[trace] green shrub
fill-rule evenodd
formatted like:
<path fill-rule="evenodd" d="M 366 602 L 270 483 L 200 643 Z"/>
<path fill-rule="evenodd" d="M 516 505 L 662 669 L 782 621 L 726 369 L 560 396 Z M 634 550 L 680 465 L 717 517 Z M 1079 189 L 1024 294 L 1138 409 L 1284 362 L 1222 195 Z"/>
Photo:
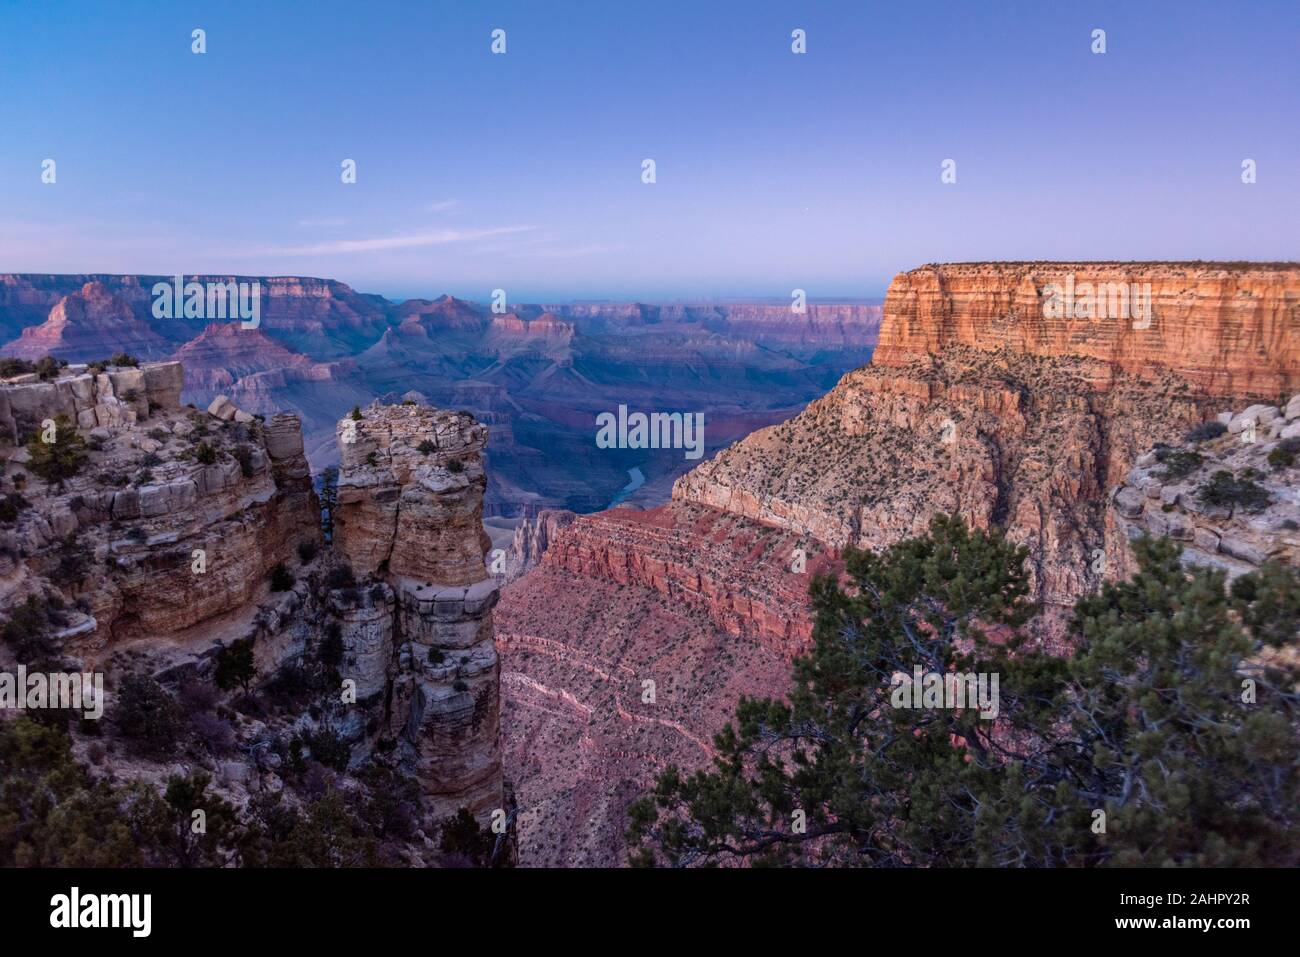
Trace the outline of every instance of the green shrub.
<path fill-rule="evenodd" d="M 330 569 L 325 579 L 326 586 L 331 589 L 352 588 L 356 586 L 355 574 L 349 564 L 340 564 Z"/>
<path fill-rule="evenodd" d="M 284 563 L 281 562 L 276 564 L 272 570 L 270 578 L 272 592 L 284 592 L 292 589 L 295 582 L 293 575 L 289 572 Z"/>
<path fill-rule="evenodd" d="M 1295 464 L 1297 453 L 1300 453 L 1300 437 L 1293 437 L 1283 440 L 1268 453 L 1267 460 L 1269 465 L 1275 470 L 1279 471 Z"/>
<path fill-rule="evenodd" d="M 1187 477 L 1199 469 L 1205 459 L 1198 452 L 1177 450 L 1169 452 L 1162 460 L 1164 465 L 1163 477 L 1168 480 L 1175 480 Z"/>
<path fill-rule="evenodd" d="M 1198 443 L 1208 441 L 1223 435 L 1228 431 L 1224 423 L 1215 420 L 1200 424 L 1191 430 L 1186 437 L 1187 442 Z"/>
<path fill-rule="evenodd" d="M 61 540 L 58 551 L 58 563 L 51 573 L 51 578 L 58 584 L 65 587 L 76 584 L 84 578 L 93 561 L 93 557 L 89 549 L 77 540 L 72 534 Z"/>
<path fill-rule="evenodd" d="M 42 381 L 57 378 L 63 368 L 69 364 L 66 360 L 57 359 L 51 356 L 46 356 L 36 362 L 34 371 L 38 374 Z"/>
<path fill-rule="evenodd" d="M 255 670 L 252 638 L 236 639 L 220 649 L 216 656 L 216 667 L 214 678 L 216 685 L 223 690 L 230 690 L 238 686 L 247 694 L 249 690 L 251 682 L 255 675 Z"/>
<path fill-rule="evenodd" d="M 89 458 L 85 443 L 65 415 L 57 415 L 54 421 L 54 442 L 44 442 L 40 434 L 31 437 L 26 444 L 30 459 L 25 467 L 52 485 L 61 485 L 68 479 L 78 474 Z"/>
<path fill-rule="evenodd" d="M 465 467 L 463 462 L 459 459 L 451 459 L 447 464 L 448 470 L 453 473 L 459 473 L 463 472 Z"/>
<path fill-rule="evenodd" d="M 140 749 L 156 755 L 164 755 L 175 751 L 182 729 L 182 718 L 180 710 L 171 695 L 151 676 L 140 674 L 131 674 L 124 679 L 117 694 L 114 712 L 116 725 L 120 733 Z"/>
<path fill-rule="evenodd" d="M 309 564 L 315 557 L 317 553 L 317 544 L 312 540 L 300 542 L 297 547 L 297 551 L 300 559 L 300 563 L 304 565 Z"/>
<path fill-rule="evenodd" d="M 50 635 L 51 615 L 48 603 L 29 595 L 23 604 L 15 606 L 9 613 L 9 618 L 0 629 L 0 640 L 9 645 L 18 661 L 25 664 L 34 664 L 46 660 L 53 652 Z"/>
<path fill-rule="evenodd" d="M 1201 486 L 1198 492 L 1198 498 L 1202 504 L 1214 507 L 1239 507 L 1250 512 L 1262 510 L 1269 504 L 1271 497 L 1267 491 L 1245 475 L 1238 477 L 1229 472 L 1220 470 L 1214 473 L 1209 482 Z"/>
<path fill-rule="evenodd" d="M 444 856 L 444 865 L 454 867 L 484 868 L 498 866 L 498 862 L 494 860 L 496 837 L 489 828 L 481 828 L 471 812 L 462 806 L 455 816 L 446 818 L 439 827 L 439 848 Z"/>
<path fill-rule="evenodd" d="M 351 748 L 338 733 L 329 728 L 321 728 L 314 731 L 305 732 L 302 737 L 303 742 L 311 752 L 311 757 L 322 764 L 335 770 L 341 772 L 346 770 L 350 756 Z"/>
<path fill-rule="evenodd" d="M 0 499 L 0 522 L 14 522 L 22 511 L 30 507 L 30 502 L 23 496 L 16 492 L 11 492 Z"/>
<path fill-rule="evenodd" d="M 0 357 L 0 378 L 8 378 L 31 373 L 35 371 L 35 366 L 30 361 L 18 358 Z"/>
<path fill-rule="evenodd" d="M 322 665 L 330 669 L 336 669 L 342 662 L 344 650 L 341 625 L 333 620 L 326 628 L 318 648 L 317 657 Z"/>
<path fill-rule="evenodd" d="M 215 448 L 205 441 L 201 441 L 195 451 L 195 458 L 200 464 L 207 465 L 215 464 L 217 460 L 217 453 Z"/>
<path fill-rule="evenodd" d="M 426 456 L 436 450 L 436 445 L 430 440 L 426 439 L 426 440 L 421 441 L 417 447 L 417 451 Z"/>

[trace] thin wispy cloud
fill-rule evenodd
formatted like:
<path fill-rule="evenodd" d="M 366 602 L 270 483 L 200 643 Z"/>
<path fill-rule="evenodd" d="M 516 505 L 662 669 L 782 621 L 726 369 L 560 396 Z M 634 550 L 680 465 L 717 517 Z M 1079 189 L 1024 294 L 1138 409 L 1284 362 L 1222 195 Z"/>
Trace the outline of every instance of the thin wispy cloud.
<path fill-rule="evenodd" d="M 459 206 L 461 202 L 459 199 L 450 199 L 435 202 L 430 204 L 427 208 L 429 212 L 439 213 L 448 211 Z"/>
<path fill-rule="evenodd" d="M 618 251 L 628 248 L 622 243 L 593 243 L 577 246 L 538 246 L 530 245 L 526 248 L 502 249 L 502 253 L 510 253 L 519 258 L 543 260 L 561 260 L 580 259 L 605 253 Z"/>
<path fill-rule="evenodd" d="M 341 217 L 327 217 L 323 218 L 312 218 L 297 220 L 297 226 L 305 228 L 335 228 L 344 226 L 348 224 L 349 220 Z"/>
<path fill-rule="evenodd" d="M 274 255 L 303 256 L 348 254 L 362 252 L 384 251 L 465 243 L 526 233 L 537 228 L 530 225 L 513 225 L 509 226 L 472 230 L 446 229 L 412 234 L 362 239 L 333 240 L 310 244 L 263 248 L 242 253 L 249 256 Z"/>

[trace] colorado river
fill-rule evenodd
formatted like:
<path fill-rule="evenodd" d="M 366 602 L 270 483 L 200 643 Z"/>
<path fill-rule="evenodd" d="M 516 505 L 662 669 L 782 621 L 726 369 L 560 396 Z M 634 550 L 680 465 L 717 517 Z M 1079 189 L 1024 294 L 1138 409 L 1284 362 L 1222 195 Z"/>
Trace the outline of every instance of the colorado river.
<path fill-rule="evenodd" d="M 608 508 L 613 508 L 642 486 L 645 482 L 645 477 L 639 468 L 634 467 L 628 470 L 630 481 L 609 503 Z"/>

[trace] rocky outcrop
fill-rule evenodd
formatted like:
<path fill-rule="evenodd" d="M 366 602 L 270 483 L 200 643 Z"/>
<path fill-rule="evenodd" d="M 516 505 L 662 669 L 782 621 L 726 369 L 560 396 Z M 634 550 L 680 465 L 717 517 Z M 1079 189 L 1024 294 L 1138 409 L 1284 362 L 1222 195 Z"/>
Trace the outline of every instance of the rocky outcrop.
<path fill-rule="evenodd" d="M 502 584 L 507 584 L 518 579 L 540 563 L 545 552 L 561 530 L 573 522 L 578 516 L 571 511 L 554 509 L 542 509 L 535 516 L 522 520 L 515 530 L 509 546 L 505 551 L 503 566 L 497 575 Z"/>
<path fill-rule="evenodd" d="M 36 431 L 44 421 L 62 416 L 78 428 L 114 427 L 131 425 L 147 417 L 151 411 L 173 411 L 178 409 L 182 371 L 179 363 L 145 363 L 141 367 L 109 366 L 99 371 L 78 365 L 66 366 L 55 380 L 42 381 L 34 374 L 20 375 L 0 382 L 0 435 L 20 436 Z"/>
<path fill-rule="evenodd" d="M 204 648 L 245 626 L 266 594 L 270 569 L 291 559 L 299 543 L 320 541 L 316 509 L 296 415 L 277 415 L 268 429 L 249 415 L 244 425 L 178 406 L 182 368 L 174 362 L 94 373 L 77 373 L 48 382 L 20 383 L 3 387 L 19 431 L 39 429 L 41 421 L 67 415 L 88 445 L 88 461 L 78 474 L 52 487 L 27 472 L 27 448 L 0 449 L 7 459 L 4 481 L 30 503 L 0 535 L 0 548 L 15 558 L 14 573 L 0 582 L 6 606 L 27 594 L 55 593 L 95 622 L 69 642 L 69 650 L 90 659 L 101 658 L 126 643 L 143 640 L 179 648 Z"/>
<path fill-rule="evenodd" d="M 742 517 L 680 502 L 648 510 L 620 509 L 579 517 L 556 535 L 544 552 L 543 563 L 581 577 L 652 589 L 669 600 L 704 613 L 724 635 L 756 641 L 788 658 L 807 649 L 811 641 L 812 622 L 806 598 L 812 574 L 827 570 L 830 554 L 815 539 L 747 520 Z"/>
<path fill-rule="evenodd" d="M 248 396 L 239 394 L 257 390 L 246 383 L 250 378 L 270 372 L 278 373 L 276 385 L 282 387 L 291 380 L 329 379 L 330 367 L 286 348 L 258 329 L 244 329 L 237 323 L 214 323 L 175 352 L 174 359 L 182 363 L 185 371 L 184 389 L 193 402 L 205 405 L 219 393 L 226 393 L 241 401 Z"/>
<path fill-rule="evenodd" d="M 210 772 L 214 790 L 251 815 L 256 792 L 277 793 L 286 811 L 307 806 L 325 786 L 368 801 L 376 774 L 389 788 L 417 783 L 423 792 L 419 818 L 408 788 L 390 796 L 400 832 L 385 840 L 416 863 L 438 862 L 437 826 L 464 807 L 486 825 L 492 812 L 510 807 L 501 772 L 500 679 L 492 616 L 499 588 L 486 572 L 481 524 L 486 430 L 467 415 L 420 406 L 373 407 L 340 423 L 343 456 L 333 549 L 327 548 L 297 414 L 252 415 L 221 394 L 204 410 L 178 406 L 183 370 L 177 362 L 91 374 L 74 367 L 51 381 L 9 381 L 0 390 L 0 409 L 12 430 L 64 412 L 97 416 L 76 434 L 87 461 L 63 482 L 39 479 L 30 448 L 0 440 L 0 598 L 4 622 L 31 598 L 51 627 L 27 648 L 8 633 L 0 644 L 0 667 L 45 656 L 108 674 L 110 718 L 118 715 L 112 696 L 128 673 L 155 677 L 179 708 L 167 765 L 136 755 L 112 768 L 160 786 L 180 765 Z M 223 678 L 236 644 L 251 649 L 252 671 Z M 109 421 L 100 407 L 119 408 Z"/>
<path fill-rule="evenodd" d="M 1236 414 L 1225 412 L 1218 422 L 1224 427 L 1219 434 L 1203 430 L 1201 440 L 1160 446 L 1142 455 L 1111 496 L 1111 519 L 1121 530 L 1117 540 L 1126 541 L 1140 535 L 1171 538 L 1181 544 L 1184 563 L 1221 569 L 1232 579 L 1269 561 L 1300 566 L 1300 395 L 1281 408 L 1259 403 Z M 1129 548 L 1116 548 L 1110 555 L 1112 577 L 1127 578 L 1135 569 Z"/>
<path fill-rule="evenodd" d="M 1038 263 L 924 267 L 895 278 L 886 305 L 879 347 L 871 365 L 847 374 L 833 391 L 787 423 L 755 433 L 677 481 L 674 497 L 815 535 L 829 544 L 877 548 L 922 532 L 933 514 L 955 511 L 976 527 L 1004 526 L 1010 538 L 1028 547 L 1037 598 L 1062 610 L 1100 582 L 1108 556 L 1120 548 L 1107 517 L 1107 492 L 1124 476 L 1138 455 L 1156 443 L 1178 441 L 1190 427 L 1225 409 L 1227 394 L 1242 399 L 1300 385 L 1296 352 L 1300 267 L 1058 264 Z M 1052 281 L 1063 285 L 1073 276 L 1073 282 L 1151 284 L 1150 318 L 1104 319 L 1048 319 L 1043 292 Z"/>
<path fill-rule="evenodd" d="M 487 441 L 487 430 L 467 414 L 441 411 L 423 405 L 390 407 L 373 406 L 358 419 L 346 418 L 340 424 L 341 468 L 339 482 L 339 512 L 336 524 L 340 549 L 359 573 L 376 572 L 452 585 L 472 584 L 484 578 L 484 554 L 489 543 L 481 528 L 482 493 L 486 482 L 480 455 Z"/>
<path fill-rule="evenodd" d="M 957 513 L 974 527 L 1004 526 L 1011 539 L 1028 547 L 1036 598 L 1063 609 L 1096 585 L 1102 567 L 1093 560 L 1106 550 L 1105 494 L 1141 450 L 1180 435 L 1214 409 L 1213 402 L 1179 391 L 1176 380 L 1119 376 L 1103 394 L 1089 388 L 1085 364 L 1073 359 L 1046 359 L 1003 353 L 991 358 L 956 345 L 901 369 L 867 367 L 846 376 L 834 391 L 785 424 L 757 432 L 677 481 L 674 497 L 809 534 L 832 545 L 880 548 L 924 532 L 933 514 Z"/>
<path fill-rule="evenodd" d="M 481 459 L 488 431 L 467 415 L 417 405 L 371 406 L 359 418 L 347 417 L 339 423 L 340 468 L 335 533 L 338 550 L 357 573 L 379 577 L 392 592 L 396 624 L 387 638 L 396 646 L 385 650 L 383 634 L 372 631 L 363 643 L 371 663 L 385 662 L 391 678 L 386 720 L 389 735 L 403 748 L 403 759 L 420 780 L 428 807 L 441 819 L 465 807 L 482 820 L 504 804 L 499 735 L 499 663 L 493 637 L 492 611 L 498 599 L 498 584 L 486 573 L 485 558 L 489 542 L 482 529 L 482 499 L 486 482 Z"/>
<path fill-rule="evenodd" d="M 874 366 L 906 366 L 919 356 L 963 344 L 987 353 L 1002 351 L 1047 358 L 1073 356 L 1098 362 L 1089 368 L 1097 388 L 1106 388 L 1111 376 L 1167 369 L 1200 394 L 1219 397 L 1276 396 L 1300 386 L 1300 267 L 1294 263 L 1031 263 L 932 264 L 898 275 L 890 285 Z"/>

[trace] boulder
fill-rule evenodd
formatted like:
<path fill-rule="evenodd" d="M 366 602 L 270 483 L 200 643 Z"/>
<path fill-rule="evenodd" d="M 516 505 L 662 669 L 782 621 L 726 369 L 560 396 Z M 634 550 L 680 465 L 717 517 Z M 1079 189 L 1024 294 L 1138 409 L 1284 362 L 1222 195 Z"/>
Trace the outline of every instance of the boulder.
<path fill-rule="evenodd" d="M 1145 496 L 1138 490 L 1129 486 L 1124 486 L 1119 489 L 1115 496 L 1115 505 L 1120 514 L 1126 517 L 1133 518 L 1141 515 L 1144 509 Z"/>
<path fill-rule="evenodd" d="M 146 363 L 142 368 L 147 401 L 151 404 L 165 410 L 179 409 L 180 405 L 180 397 L 183 387 L 183 371 L 181 362 L 173 362 Z"/>
<path fill-rule="evenodd" d="M 233 419 L 237 411 L 237 407 L 233 403 L 226 395 L 222 394 L 214 398 L 208 407 L 208 413 L 224 421 L 229 421 Z"/>

